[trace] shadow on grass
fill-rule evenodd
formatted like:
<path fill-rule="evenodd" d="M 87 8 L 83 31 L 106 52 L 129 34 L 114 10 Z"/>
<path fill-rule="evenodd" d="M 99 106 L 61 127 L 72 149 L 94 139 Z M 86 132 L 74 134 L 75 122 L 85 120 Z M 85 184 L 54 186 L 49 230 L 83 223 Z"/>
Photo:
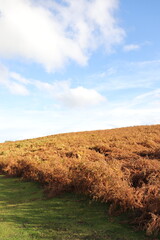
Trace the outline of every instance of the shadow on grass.
<path fill-rule="evenodd" d="M 29 182 L 23 182 L 16 178 L 7 178 L 3 176 L 0 176 L 0 232 L 0 240 L 32 240 L 39 239 L 71 240 L 140 240 L 147 239 L 142 232 L 135 232 L 130 226 L 119 224 L 118 221 L 107 216 L 107 205 L 91 201 L 84 196 L 72 194 L 66 194 L 47 200 L 44 199 L 42 188 L 38 184 Z"/>

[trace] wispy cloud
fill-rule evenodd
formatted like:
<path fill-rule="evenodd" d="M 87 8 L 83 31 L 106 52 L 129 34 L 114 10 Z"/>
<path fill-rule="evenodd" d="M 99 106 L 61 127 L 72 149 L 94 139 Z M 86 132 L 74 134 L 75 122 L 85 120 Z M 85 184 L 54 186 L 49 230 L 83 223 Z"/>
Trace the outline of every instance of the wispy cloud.
<path fill-rule="evenodd" d="M 25 96 L 29 95 L 29 92 L 26 87 L 22 85 L 15 82 L 9 81 L 7 81 L 5 85 L 6 85 L 6 86 L 10 91 L 12 93 L 17 95 L 21 95 Z"/>
<path fill-rule="evenodd" d="M 2 85 L 6 88 L 13 94 L 23 95 L 24 96 L 29 95 L 29 91 L 28 90 L 24 84 L 26 84 L 27 79 L 26 81 L 24 78 L 20 77 L 20 75 L 15 73 L 10 73 L 8 69 L 3 65 L 0 64 L 0 85 Z"/>
<path fill-rule="evenodd" d="M 124 61 L 113 64 L 111 69 L 113 69 L 111 75 L 107 75 L 107 71 L 106 70 L 106 74 L 103 78 L 103 81 L 97 83 L 97 85 L 96 89 L 100 91 L 112 91 L 116 90 L 133 89 L 137 88 L 142 89 L 154 89 L 156 85 L 158 85 L 160 81 L 160 60 L 152 60 L 148 61 L 126 62 Z M 97 74 L 97 79 L 99 79 L 98 76 Z M 95 74 L 95 78 L 96 80 L 96 76 Z"/>
<path fill-rule="evenodd" d="M 160 103 L 160 88 L 158 88 L 151 91 L 148 91 L 135 97 L 132 102 L 132 106 L 136 106 L 137 107 L 143 105 L 143 107 L 144 109 L 148 107 L 153 108 L 153 109 L 158 107 L 159 109 Z"/>
<path fill-rule="evenodd" d="M 58 101 L 59 104 L 72 108 L 94 106 L 101 103 L 102 102 L 106 101 L 106 98 L 99 93 L 94 89 L 84 88 L 86 87 L 80 86 L 75 87 L 77 88 L 72 88 L 69 81 L 53 81 L 53 83 L 42 82 L 38 80 L 32 79 L 27 79 L 15 72 L 10 72 L 4 65 L 0 65 L 0 84 L 6 87 L 11 93 L 19 95 L 24 95 L 24 96 L 29 94 L 29 89 L 28 91 L 29 86 L 34 86 L 38 90 L 43 91 L 48 97 L 48 93 L 52 98 L 52 99 Z"/>
<path fill-rule="evenodd" d="M 144 41 L 144 42 L 137 44 L 127 44 L 123 46 L 123 51 L 126 52 L 135 51 L 141 49 L 143 47 L 147 46 L 151 46 L 152 44 L 152 42 L 148 41 Z"/>
<path fill-rule="evenodd" d="M 97 79 L 101 79 L 112 76 L 113 75 L 116 73 L 116 69 L 113 68 L 115 67 L 112 67 L 108 68 L 104 71 L 98 72 L 93 74 L 87 77 L 90 79 L 94 79 L 93 80 Z"/>
<path fill-rule="evenodd" d="M 31 81 L 23 77 L 19 74 L 15 72 L 10 72 L 10 74 L 9 74 L 11 78 L 25 85 L 27 85 L 27 84 L 31 83 Z"/>
<path fill-rule="evenodd" d="M 148 100 L 149 97 L 160 98 L 160 89 L 156 89 L 152 91 L 150 91 L 148 92 L 140 95 L 135 98 L 138 100 L 143 100 L 147 98 Z"/>
<path fill-rule="evenodd" d="M 123 51 L 127 52 L 134 51 L 140 49 L 141 45 L 135 44 L 127 44 L 129 45 L 126 45 L 123 47 Z"/>
<path fill-rule="evenodd" d="M 118 0 L 95 0 L 91 1 L 85 0 L 74 1 L 70 0 L 64 0 L 63 3 L 54 1 L 12 0 L 0 0 L 0 7 L 1 11 L 0 20 L 0 52 L 1 56 L 9 58 L 19 57 L 42 64 L 47 71 L 55 70 L 64 66 L 67 62 L 71 60 L 83 65 L 87 63 L 90 53 L 100 45 L 105 44 L 106 52 L 110 52 L 115 44 L 120 44 L 125 34 L 123 29 L 119 27 L 115 15 L 115 11 L 118 7 Z"/>
<path fill-rule="evenodd" d="M 159 67 L 160 65 L 160 60 L 158 59 L 154 60 L 143 61 L 131 62 L 132 66 L 143 67 L 151 67 L 149 66 L 155 67 Z"/>

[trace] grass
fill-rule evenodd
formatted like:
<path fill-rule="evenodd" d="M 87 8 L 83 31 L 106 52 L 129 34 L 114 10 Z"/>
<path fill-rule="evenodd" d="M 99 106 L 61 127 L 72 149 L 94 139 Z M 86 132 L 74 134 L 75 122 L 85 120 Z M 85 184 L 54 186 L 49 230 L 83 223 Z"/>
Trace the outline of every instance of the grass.
<path fill-rule="evenodd" d="M 129 226 L 124 224 L 120 224 L 120 221 L 124 219 L 124 217 L 115 218 L 107 216 L 107 205 L 102 203 L 94 202 L 84 196 L 71 193 L 64 194 L 51 199 L 44 199 L 43 191 L 39 184 L 31 182 L 23 182 L 18 178 L 7 178 L 1 175 L 0 178 L 0 240 L 38 240 L 42 239 L 47 240 L 111 240 L 139 240 L 152 239 L 150 238 L 146 238 L 143 232 L 136 232 Z"/>

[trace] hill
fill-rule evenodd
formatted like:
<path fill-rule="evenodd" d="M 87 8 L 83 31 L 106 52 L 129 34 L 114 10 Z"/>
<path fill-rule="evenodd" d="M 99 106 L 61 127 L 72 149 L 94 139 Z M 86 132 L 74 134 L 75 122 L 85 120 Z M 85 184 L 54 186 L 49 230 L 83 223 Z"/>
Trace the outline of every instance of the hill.
<path fill-rule="evenodd" d="M 107 130 L 73 133 L 62 134 L 28 140 L 11 142 L 6 142 L 0 145 L 0 165 L 1 173 L 11 176 L 15 176 L 30 180 L 39 182 L 44 186 L 46 194 L 51 197 L 65 191 L 70 192 L 78 192 L 88 195 L 94 199 L 100 201 L 110 203 L 109 214 L 120 213 L 126 211 L 130 211 L 130 221 L 137 226 L 137 228 L 145 229 L 148 235 L 153 234 L 157 235 L 160 231 L 160 192 L 159 188 L 160 184 L 160 125 L 154 125 L 152 126 L 142 126 Z"/>

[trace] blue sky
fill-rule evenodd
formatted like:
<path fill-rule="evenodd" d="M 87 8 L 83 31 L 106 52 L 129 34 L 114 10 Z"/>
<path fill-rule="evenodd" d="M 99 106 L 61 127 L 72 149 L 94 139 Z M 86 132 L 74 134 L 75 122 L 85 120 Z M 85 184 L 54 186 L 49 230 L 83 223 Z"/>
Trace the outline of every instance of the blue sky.
<path fill-rule="evenodd" d="M 160 0 L 136 0 L 132 1 L 124 0 L 44 0 L 0 0 L 0 130 L 0 141 L 13 140 L 31 138 L 65 132 L 92 130 L 151 124 L 160 124 Z"/>

